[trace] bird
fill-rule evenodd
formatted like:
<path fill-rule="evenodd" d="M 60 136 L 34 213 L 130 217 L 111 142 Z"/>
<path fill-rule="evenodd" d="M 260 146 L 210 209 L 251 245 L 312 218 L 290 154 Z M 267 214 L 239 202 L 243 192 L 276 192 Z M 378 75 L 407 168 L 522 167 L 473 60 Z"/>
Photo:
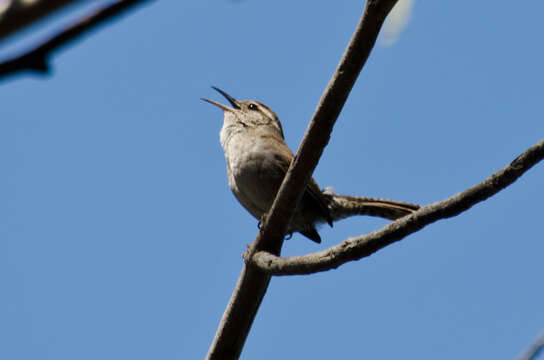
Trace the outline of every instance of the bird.
<path fill-rule="evenodd" d="M 211 87 L 228 100 L 230 106 L 205 98 L 200 99 L 223 110 L 224 115 L 223 124 L 220 131 L 220 141 L 225 157 L 229 187 L 241 205 L 260 222 L 263 216 L 270 208 L 289 167 L 294 155 L 285 142 L 282 125 L 276 113 L 263 103 L 253 100 L 237 100 L 219 88 Z M 418 205 L 390 200 L 334 194 L 330 189 L 321 190 L 316 181 L 312 177 L 308 183 L 288 227 L 288 234 L 298 232 L 316 243 L 321 243 L 321 238 L 317 230 L 317 225 L 327 223 L 332 227 L 334 222 L 353 215 L 368 215 L 381 217 L 393 220 L 410 214 L 419 209 Z"/>

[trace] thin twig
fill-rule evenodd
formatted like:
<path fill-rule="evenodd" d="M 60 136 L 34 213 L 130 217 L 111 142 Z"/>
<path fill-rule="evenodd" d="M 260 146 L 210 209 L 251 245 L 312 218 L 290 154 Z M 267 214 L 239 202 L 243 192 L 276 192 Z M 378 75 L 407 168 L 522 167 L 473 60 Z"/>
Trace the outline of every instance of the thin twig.
<path fill-rule="evenodd" d="M 510 185 L 534 165 L 544 158 L 544 140 L 541 140 L 522 154 L 511 163 L 479 184 L 440 202 L 429 205 L 408 216 L 402 218 L 375 232 L 362 236 L 348 239 L 340 244 L 323 251 L 312 254 L 287 258 L 282 258 L 267 252 L 262 251 L 258 252 L 251 258 L 251 262 L 264 271 L 273 275 L 281 275 L 310 274 L 336 268 L 347 262 L 361 259 L 409 235 L 438 220 L 455 216 L 467 210 L 475 204 L 484 200 Z"/>
<path fill-rule="evenodd" d="M 103 6 L 97 10 L 93 10 L 91 13 L 76 21 L 56 34 L 30 49 L 22 53 L 0 63 L 0 78 L 4 76 L 11 75 L 24 71 L 46 74 L 50 74 L 50 66 L 48 61 L 53 52 L 79 38 L 98 26 L 122 14 L 129 9 L 136 5 L 150 0 L 118 0 Z"/>
<path fill-rule="evenodd" d="M 517 359 L 518 360 L 536 360 L 538 355 L 543 352 L 544 346 L 544 332 L 543 330 L 532 343 Z"/>
<path fill-rule="evenodd" d="M 307 183 L 329 139 L 334 124 L 355 82 L 373 47 L 380 29 L 387 15 L 398 0 L 367 0 L 364 12 L 352 38 L 343 56 L 320 101 L 296 155 L 279 190 L 268 216 L 264 218 L 262 229 L 249 250 L 250 254 L 263 250 L 279 256 L 289 221 Z M 270 276 L 249 265 L 245 265 L 221 321 L 208 353 L 207 359 L 237 359 L 241 352 L 252 323 L 269 284 Z"/>
<path fill-rule="evenodd" d="M 6 10 L 0 14 L 0 40 L 30 25 L 35 22 L 40 20 L 59 9 L 82 0 L 42 0 L 31 3 L 24 3 L 19 0 L 13 0 Z"/>

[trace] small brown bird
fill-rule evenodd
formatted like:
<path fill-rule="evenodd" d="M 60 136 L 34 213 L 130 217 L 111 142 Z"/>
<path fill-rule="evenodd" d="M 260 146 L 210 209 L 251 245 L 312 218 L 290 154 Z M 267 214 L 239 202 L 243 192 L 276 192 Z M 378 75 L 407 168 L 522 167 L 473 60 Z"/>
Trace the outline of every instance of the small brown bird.
<path fill-rule="evenodd" d="M 207 99 L 203 100 L 216 106 L 224 111 L 224 121 L 220 133 L 220 141 L 225 154 L 229 187 L 243 207 L 259 220 L 270 208 L 294 156 L 285 142 L 281 124 L 276 114 L 264 104 L 251 100 L 238 101 L 219 88 L 212 87 L 226 98 L 232 107 Z M 392 219 L 396 219 L 416 211 L 420 207 L 412 204 L 387 200 L 339 195 L 321 190 L 313 178 L 309 182 L 288 228 L 288 233 L 299 232 L 313 241 L 320 243 L 321 239 L 316 229 L 316 224 L 327 222 L 331 227 L 334 221 L 356 214 L 376 216 Z"/>

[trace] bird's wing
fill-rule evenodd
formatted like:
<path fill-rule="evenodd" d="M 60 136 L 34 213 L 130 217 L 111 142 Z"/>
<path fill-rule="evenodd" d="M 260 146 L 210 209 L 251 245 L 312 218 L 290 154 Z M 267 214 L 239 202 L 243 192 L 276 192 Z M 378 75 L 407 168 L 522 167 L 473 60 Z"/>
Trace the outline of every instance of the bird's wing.
<path fill-rule="evenodd" d="M 329 205 L 329 198 L 323 195 L 323 194 L 315 180 L 312 177 L 307 185 L 305 193 L 312 198 L 321 211 L 324 218 L 331 227 L 333 226 L 333 220 L 330 212 Z"/>
<path fill-rule="evenodd" d="M 314 203 L 315 207 L 320 209 L 322 215 L 329 225 L 332 226 L 333 222 L 329 207 L 329 198 L 323 195 L 323 194 L 315 180 L 311 178 L 306 187 L 303 197 L 307 198 Z M 284 142 L 278 142 L 276 150 L 280 149 L 281 150 L 276 152 L 275 156 L 280 157 L 282 161 L 277 161 L 277 164 L 281 164 L 283 168 L 283 173 L 286 174 L 289 166 L 294 156 L 291 151 Z"/>

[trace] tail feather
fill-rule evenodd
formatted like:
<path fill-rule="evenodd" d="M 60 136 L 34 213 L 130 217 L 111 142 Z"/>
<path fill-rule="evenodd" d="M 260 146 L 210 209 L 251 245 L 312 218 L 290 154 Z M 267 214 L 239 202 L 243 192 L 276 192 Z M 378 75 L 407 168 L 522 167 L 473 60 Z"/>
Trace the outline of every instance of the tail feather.
<path fill-rule="evenodd" d="M 317 243 L 321 243 L 321 238 L 315 227 L 313 227 L 311 228 L 305 229 L 300 231 L 300 233 L 309 239 Z"/>
<path fill-rule="evenodd" d="M 333 219 L 335 221 L 354 215 L 364 215 L 375 216 L 394 220 L 412 213 L 418 210 L 421 206 L 414 204 L 383 199 L 349 196 L 336 194 L 330 194 L 331 198 L 330 207 L 330 212 Z"/>

